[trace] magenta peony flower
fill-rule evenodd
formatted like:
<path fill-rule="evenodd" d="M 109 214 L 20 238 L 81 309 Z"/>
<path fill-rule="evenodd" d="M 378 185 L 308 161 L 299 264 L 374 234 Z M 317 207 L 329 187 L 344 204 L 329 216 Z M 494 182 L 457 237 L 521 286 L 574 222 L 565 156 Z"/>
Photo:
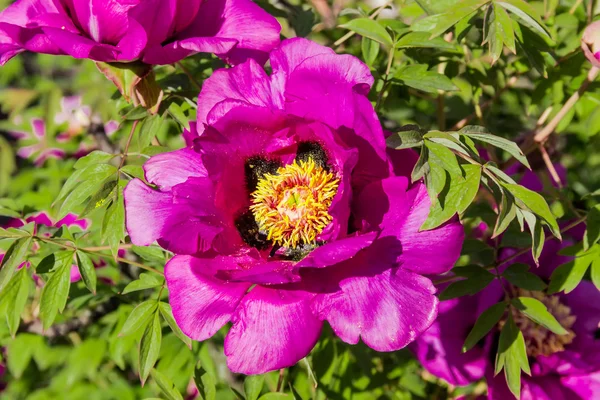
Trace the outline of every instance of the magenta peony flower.
<path fill-rule="evenodd" d="M 600 392 L 600 292 L 589 281 L 582 281 L 577 288 L 568 294 L 547 295 L 541 292 L 532 292 L 509 286 L 515 296 L 534 297 L 542 302 L 569 333 L 565 335 L 557 335 L 521 316 L 515 318 L 515 322 L 523 333 L 527 348 L 532 376 L 522 374 L 521 399 L 555 400 L 596 399 Z M 505 293 L 497 280 L 477 295 L 440 302 L 438 318 L 427 331 L 410 346 L 427 371 L 455 385 L 466 385 L 485 377 L 488 383 L 488 399 L 501 400 L 513 398 L 502 372 L 494 378 L 494 354 L 499 336 L 499 329 L 493 329 L 481 342 L 466 353 L 461 351 L 465 339 L 481 313 L 494 304 L 504 299 Z M 569 230 L 563 243 L 555 239 L 546 241 L 537 267 L 529 252 L 517 258 L 512 263 L 524 263 L 530 265 L 530 271 L 548 281 L 554 269 L 573 258 L 558 254 L 560 250 L 582 240 L 584 227 L 580 225 Z M 533 171 L 525 171 L 519 183 L 531 190 L 541 191 L 544 185 Z M 562 182 L 566 182 L 566 170 L 561 164 L 554 164 Z M 504 249 L 501 260 L 515 253 L 515 249 Z M 510 169 L 511 174 L 518 173 L 520 169 Z M 501 272 L 509 265 L 500 265 Z"/>
<path fill-rule="evenodd" d="M 166 64 L 173 63 L 195 52 L 207 52 L 214 53 L 234 63 L 240 62 L 249 57 L 262 57 L 278 43 L 280 27 L 275 19 L 249 0 L 96 0 L 18 0 L 0 14 L 0 64 L 4 64 L 15 55 L 25 50 L 50 54 L 63 54 L 105 62 L 125 62 L 139 60 L 149 64 Z"/>
<path fill-rule="evenodd" d="M 600 293 L 591 282 L 582 281 L 577 288 L 568 294 L 547 295 L 541 292 L 535 292 L 509 287 L 515 295 L 538 298 L 569 333 L 565 335 L 557 335 L 521 316 L 515 318 L 516 323 L 523 333 L 527 347 L 532 376 L 522 375 L 521 399 L 596 399 L 600 393 L 600 342 L 598 338 L 600 323 Z M 494 355 L 500 329 L 493 329 L 481 343 L 466 353 L 461 352 L 463 343 L 481 312 L 503 299 L 505 295 L 498 281 L 494 282 L 476 296 L 460 298 L 441 302 L 437 321 L 411 346 L 420 361 L 429 372 L 455 385 L 465 385 L 485 377 L 488 382 L 488 398 L 498 400 L 511 398 L 503 373 L 493 377 Z M 519 257 L 514 262 L 527 262 L 531 267 L 530 271 L 547 281 L 555 267 L 569 261 L 569 257 L 558 255 L 559 249 L 573 244 L 573 240 L 566 240 L 561 244 L 557 239 L 547 241 L 539 261 L 540 265 L 537 269 L 530 255 Z"/>
<path fill-rule="evenodd" d="M 271 77 L 252 59 L 231 69 L 217 71 L 205 81 L 198 100 L 198 126 L 185 135 L 189 148 L 154 156 L 144 165 L 146 180 L 156 186 L 152 189 L 140 180 L 132 180 L 125 189 L 126 222 L 132 243 L 147 246 L 155 241 L 177 255 L 164 267 L 175 319 L 186 334 L 197 341 L 209 338 L 228 322 L 233 322 L 224 344 L 230 370 L 253 374 L 290 366 L 307 355 L 318 339 L 323 321 L 327 321 L 343 341 L 354 344 L 360 339 L 377 351 L 393 351 L 406 346 L 431 324 L 438 310 L 433 283 L 422 275 L 447 272 L 458 258 L 463 238 L 463 227 L 455 220 L 435 230 L 419 232 L 431 205 L 423 183 L 410 184 L 408 177 L 416 159 L 414 151 L 387 151 L 380 123 L 367 96 L 373 80 L 368 67 L 353 56 L 336 54 L 330 49 L 304 39 L 290 39 L 270 54 Z"/>

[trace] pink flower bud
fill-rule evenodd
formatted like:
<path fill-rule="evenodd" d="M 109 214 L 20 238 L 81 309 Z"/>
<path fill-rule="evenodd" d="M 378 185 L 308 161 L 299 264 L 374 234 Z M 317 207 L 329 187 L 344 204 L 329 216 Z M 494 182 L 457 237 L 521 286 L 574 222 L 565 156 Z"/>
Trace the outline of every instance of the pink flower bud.
<path fill-rule="evenodd" d="M 596 67 L 600 67 L 600 21 L 596 21 L 588 26 L 585 30 L 582 37 L 582 48 L 586 56 L 591 63 Z"/>

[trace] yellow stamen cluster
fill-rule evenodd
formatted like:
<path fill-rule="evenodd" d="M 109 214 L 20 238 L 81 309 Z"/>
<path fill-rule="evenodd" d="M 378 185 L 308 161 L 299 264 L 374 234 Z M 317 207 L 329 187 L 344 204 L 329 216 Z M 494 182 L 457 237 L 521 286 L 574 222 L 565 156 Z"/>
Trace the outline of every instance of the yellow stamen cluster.
<path fill-rule="evenodd" d="M 323 169 L 315 164 L 314 160 L 309 159 L 306 161 L 294 162 L 278 169 L 277 174 L 266 174 L 258 181 L 257 188 L 251 195 L 252 201 L 250 208 L 260 229 L 265 231 L 269 240 L 275 244 L 288 248 L 294 248 L 301 244 L 314 243 L 317 237 L 332 220 L 328 210 L 337 191 L 339 181 L 334 174 Z"/>

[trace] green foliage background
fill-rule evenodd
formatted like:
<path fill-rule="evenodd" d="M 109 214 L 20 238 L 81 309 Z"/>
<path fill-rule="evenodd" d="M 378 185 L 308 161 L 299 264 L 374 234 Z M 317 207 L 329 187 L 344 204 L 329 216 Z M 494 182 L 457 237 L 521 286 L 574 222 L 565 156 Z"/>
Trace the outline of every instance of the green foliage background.
<path fill-rule="evenodd" d="M 204 399 L 438 399 L 486 393 L 483 381 L 463 388 L 452 387 L 424 371 L 408 350 L 387 354 L 377 353 L 362 344 L 354 346 L 343 344 L 327 328 L 310 356 L 294 367 L 251 378 L 230 374 L 222 352 L 225 329 L 205 343 L 192 342 L 181 333 L 171 319 L 161 271 L 170 254 L 157 247 L 139 248 L 130 245 L 123 228 L 122 189 L 129 179 L 142 176 L 141 164 L 152 154 L 183 147 L 181 132 L 187 121 L 195 119 L 195 98 L 204 79 L 224 64 L 212 55 L 194 55 L 177 64 L 154 69 L 165 97 L 158 116 L 151 117 L 143 110 L 130 106 L 91 61 L 24 53 L 0 69 L 0 214 L 7 219 L 45 210 L 56 220 L 67 212 L 84 213 L 93 223 L 86 235 L 75 229 L 47 229 L 53 236 L 47 240 L 32 239 L 31 226 L 1 233 L 0 250 L 13 252 L 2 264 L 7 272 L 26 258 L 49 289 L 36 288 L 30 269 L 5 276 L 0 273 L 0 308 L 0 341 L 5 369 L 0 399 L 99 399 L 186 398 L 198 389 Z M 282 23 L 284 37 L 304 36 L 342 52 L 356 55 L 370 65 L 377 81 L 370 95 L 385 128 L 396 133 L 388 141 L 391 147 L 424 147 L 428 168 L 421 172 L 435 198 L 442 193 L 436 173 L 447 174 L 452 185 L 458 185 L 453 171 L 478 174 L 456 190 L 473 192 L 465 201 L 444 203 L 429 219 L 430 228 L 459 212 L 468 234 L 457 268 L 475 266 L 461 271 L 468 284 L 450 286 L 440 297 L 451 298 L 479 291 L 495 277 L 483 268 L 495 264 L 499 246 L 541 250 L 540 227 L 588 216 L 598 223 L 597 200 L 592 193 L 600 187 L 600 84 L 591 81 L 579 100 L 562 118 L 544 146 L 551 161 L 567 168 L 567 186 L 556 188 L 538 148 L 531 146 L 531 137 L 560 111 L 566 100 L 583 86 L 591 66 L 579 48 L 582 29 L 600 13 L 600 2 L 571 0 L 519 1 L 398 0 L 390 2 L 318 2 L 258 0 L 259 4 Z M 550 207 L 546 214 L 536 197 L 513 188 L 501 193 L 488 182 L 479 187 L 485 156 L 472 166 L 445 145 L 459 137 L 453 133 L 466 125 L 478 125 L 497 136 L 516 142 L 527 154 L 528 162 L 544 184 L 543 196 Z M 82 133 L 63 144 L 56 137 L 64 128 L 53 121 L 63 95 L 79 95 L 103 121 L 118 120 L 121 128 L 111 137 Z M 74 154 L 82 145 L 101 149 L 82 159 L 48 160 L 41 168 L 15 154 L 20 144 L 7 132 L 30 129 L 31 117 L 46 121 L 47 145 Z M 495 249 L 469 233 L 483 222 L 494 228 L 498 217 L 492 207 L 495 198 L 519 199 L 537 222 L 537 232 L 521 232 L 516 220 L 499 221 L 507 231 Z M 594 249 L 581 274 L 549 284 L 554 291 L 568 290 L 582 280 L 600 276 L 598 240 L 590 235 L 585 247 Z M 514 157 L 524 160 L 517 147 L 506 141 L 493 144 L 483 142 L 489 158 L 501 171 L 519 164 Z M 107 268 L 89 269 L 82 282 L 64 285 L 75 249 L 80 270 L 93 261 L 105 260 Z M 485 132 L 466 128 L 465 135 Z M 466 146 L 474 140 L 461 138 L 459 142 Z M 505 365 L 518 371 L 523 365 Z M 118 256 L 119 247 L 128 251 Z M 1 0 L 1 9 L 10 2 Z"/>

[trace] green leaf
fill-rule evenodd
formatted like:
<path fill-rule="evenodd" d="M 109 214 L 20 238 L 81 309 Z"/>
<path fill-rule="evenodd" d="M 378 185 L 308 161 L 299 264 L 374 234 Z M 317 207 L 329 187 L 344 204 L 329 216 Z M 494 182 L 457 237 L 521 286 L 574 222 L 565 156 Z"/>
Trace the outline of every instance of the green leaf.
<path fill-rule="evenodd" d="M 531 66 L 541 74 L 544 78 L 548 79 L 548 66 L 544 57 L 540 51 L 545 51 L 544 47 L 540 47 L 531 38 L 536 36 L 532 31 L 523 26 L 513 21 L 513 25 L 518 47 L 526 56 Z M 568 119 L 567 117 L 563 121 Z"/>
<path fill-rule="evenodd" d="M 40 347 L 44 345 L 42 336 L 25 333 L 18 334 L 15 339 L 7 342 L 7 354 L 6 361 L 8 369 L 15 378 L 20 378 L 31 360 L 33 355 L 37 352 Z"/>
<path fill-rule="evenodd" d="M 117 172 L 116 167 L 108 164 L 100 164 L 96 165 L 92 165 L 84 169 L 76 171 L 66 182 L 57 199 L 62 199 L 63 190 L 66 196 L 60 208 L 58 215 L 59 220 L 65 216 L 89 197 L 93 195 L 101 184 L 109 177 Z"/>
<path fill-rule="evenodd" d="M 124 336 L 132 334 L 145 327 L 150 321 L 152 317 L 155 313 L 158 307 L 156 300 L 148 300 L 141 303 L 133 309 L 120 331 L 119 336 Z"/>
<path fill-rule="evenodd" d="M 163 129 L 163 125 L 165 121 L 163 117 L 157 114 L 158 115 L 152 115 L 146 118 L 143 122 L 139 131 L 139 137 L 138 141 L 140 149 L 144 148 L 150 145 L 152 141 L 156 136 L 158 132 L 159 132 Z"/>
<path fill-rule="evenodd" d="M 147 117 L 148 115 L 148 111 L 144 106 L 140 105 L 129 110 L 123 117 L 124 120 L 141 120 Z"/>
<path fill-rule="evenodd" d="M 177 324 L 173 316 L 171 306 L 167 303 L 163 302 L 159 302 L 159 310 L 162 316 L 176 336 L 181 339 L 186 346 L 191 349 L 192 347 L 192 343 L 191 339 L 183 333 Z"/>
<path fill-rule="evenodd" d="M 247 376 L 244 381 L 244 392 L 246 396 L 246 400 L 257 400 L 259 397 L 263 387 L 264 381 L 265 380 L 263 375 L 255 375 L 251 376 Z"/>
<path fill-rule="evenodd" d="M 143 272 L 145 273 L 141 273 L 139 279 L 135 280 L 131 282 L 126 286 L 121 294 L 125 295 L 132 292 L 162 286 L 164 283 L 164 279 L 154 274 L 147 273 Z"/>
<path fill-rule="evenodd" d="M 11 176 L 16 169 L 15 155 L 13 149 L 11 145 L 4 137 L 0 136 L 0 195 L 4 194 L 9 186 L 11 180 Z"/>
<path fill-rule="evenodd" d="M 480 341 L 490 330 L 496 326 L 500 319 L 504 314 L 507 305 L 504 301 L 491 306 L 481 313 L 464 342 L 462 350 L 463 353 L 468 351 Z"/>
<path fill-rule="evenodd" d="M 374 20 L 369 18 L 359 18 L 351 20 L 347 23 L 339 26 L 352 31 L 364 37 L 366 37 L 375 41 L 389 46 L 393 46 L 393 42 L 391 37 L 384 27 Z"/>
<path fill-rule="evenodd" d="M 589 212 L 587 216 L 586 225 L 586 229 L 584 241 L 584 248 L 586 249 L 593 245 L 597 243 L 600 238 L 600 205 L 595 205 Z"/>
<path fill-rule="evenodd" d="M 498 30 L 496 14 L 494 5 L 490 5 L 487 9 L 485 18 L 484 19 L 485 23 L 484 28 L 484 35 L 485 39 L 483 44 L 489 44 L 489 51 L 492 59 L 491 60 L 492 65 L 500 58 L 504 45 L 503 37 Z"/>
<path fill-rule="evenodd" d="M 76 253 L 78 264 L 78 268 L 83 281 L 87 288 L 94 294 L 96 294 L 96 289 L 97 279 L 96 274 L 95 267 L 88 255 L 83 252 L 78 250 Z"/>
<path fill-rule="evenodd" d="M 496 34 L 501 38 L 503 43 L 507 46 L 512 53 L 516 53 L 515 35 L 512 22 L 508 14 L 504 8 L 498 6 L 494 1 L 493 6 L 495 17 L 496 30 Z"/>
<path fill-rule="evenodd" d="M 551 294 L 563 291 L 567 294 L 576 288 L 583 278 L 590 264 L 596 260 L 599 256 L 598 251 L 593 251 L 577 257 L 573 260 L 557 267 L 552 273 L 548 290 L 548 293 Z M 593 249 L 600 249 L 600 245 L 596 245 Z"/>
<path fill-rule="evenodd" d="M 477 133 L 473 132 L 468 128 L 472 127 L 465 127 L 458 132 L 461 134 L 476 140 L 487 143 L 504 150 L 510 154 L 520 162 L 528 168 L 531 169 L 526 157 L 525 156 L 522 151 L 517 145 L 517 144 L 507 139 L 488 133 Z"/>
<path fill-rule="evenodd" d="M 115 154 L 110 154 L 99 150 L 95 150 L 80 159 L 76 160 L 78 161 L 74 164 L 73 168 L 77 170 L 83 169 L 93 165 L 101 164 L 106 163 L 116 156 Z"/>
<path fill-rule="evenodd" d="M 138 179 L 143 180 L 145 179 L 145 174 L 142 166 L 140 165 L 136 165 L 130 164 L 122 167 L 120 171 L 126 174 Z"/>
<path fill-rule="evenodd" d="M 502 197 L 501 202 L 499 208 L 499 212 L 494 229 L 493 233 L 492 238 L 496 238 L 505 231 L 516 216 L 516 211 L 517 209 L 511 196 L 507 196 L 502 190 Z"/>
<path fill-rule="evenodd" d="M 453 176 L 462 177 L 462 171 L 459 165 L 455 154 L 450 150 L 446 147 L 438 143 L 427 140 L 425 140 L 425 144 L 428 148 L 430 153 L 435 154 L 441 163 L 443 168 L 449 172 Z"/>
<path fill-rule="evenodd" d="M 182 396 L 173 383 L 168 377 L 159 371 L 153 368 L 150 373 L 151 376 L 156 383 L 167 400 L 183 400 Z"/>
<path fill-rule="evenodd" d="M 406 130 L 399 131 L 392 134 L 386 139 L 386 143 L 387 147 L 399 150 L 402 149 L 417 147 L 421 146 L 423 142 L 422 134 L 419 129 L 415 125 L 416 129 Z"/>
<path fill-rule="evenodd" d="M 478 191 L 481 178 L 481 167 L 477 165 L 467 164 L 460 166 L 464 172 L 464 178 L 461 176 L 452 176 L 450 181 L 439 196 L 439 200 L 432 205 L 427 219 L 420 228 L 420 230 L 427 230 L 434 229 L 450 219 L 456 214 L 462 214 L 474 199 Z"/>
<path fill-rule="evenodd" d="M 599 257 L 595 259 L 594 260 L 591 265 L 591 279 L 594 284 L 599 291 L 600 289 L 600 257 Z"/>
<path fill-rule="evenodd" d="M 560 230 L 555 218 L 544 198 L 539 194 L 522 186 L 514 184 L 503 184 L 503 186 L 511 192 L 515 198 L 523 202 L 526 207 L 532 212 L 540 217 L 549 227 L 554 236 L 561 240 Z"/>
<path fill-rule="evenodd" d="M 189 122 L 189 117 L 187 117 L 181 108 L 177 103 L 174 102 L 169 105 L 169 107 L 167 111 L 171 117 L 181 125 L 184 129 L 188 130 L 190 129 Z"/>
<path fill-rule="evenodd" d="M 165 256 L 164 251 L 160 247 L 152 246 L 132 246 L 132 251 L 143 259 L 147 261 L 153 262 L 164 263 L 165 261 Z"/>
<path fill-rule="evenodd" d="M 546 306 L 540 301 L 531 297 L 519 297 L 511 300 L 511 304 L 533 321 L 538 324 L 543 326 L 552 332 L 559 335 L 563 335 L 568 333 L 566 329 L 560 325 L 560 324 L 552 314 L 548 311 Z"/>
<path fill-rule="evenodd" d="M 172 151 L 173 150 L 168 147 L 162 146 L 149 146 L 145 148 L 140 152 L 142 154 L 150 157 L 155 155 Z"/>
<path fill-rule="evenodd" d="M 447 176 L 450 177 L 446 170 L 442 167 L 442 163 L 436 155 L 428 151 L 428 170 L 424 177 L 425 183 L 432 206 L 436 205 L 438 201 L 438 196 L 446 186 Z M 428 146 L 422 146 L 426 148 Z"/>
<path fill-rule="evenodd" d="M 83 211 L 79 215 L 80 217 L 84 217 L 91 212 L 108 204 L 110 200 L 115 198 L 118 182 L 117 177 L 111 177 L 106 180 L 98 190 L 91 198 Z"/>
<path fill-rule="evenodd" d="M 380 49 L 380 44 L 368 38 L 363 36 L 361 42 L 361 47 L 362 55 L 364 60 L 367 65 L 372 66 L 376 59 Z"/>
<path fill-rule="evenodd" d="M 265 394 L 258 399 L 261 400 L 293 400 L 293 397 L 287 394 L 283 393 L 274 392 L 270 392 Z"/>
<path fill-rule="evenodd" d="M 457 88 L 448 77 L 437 72 L 433 71 L 428 71 L 428 66 L 424 64 L 416 64 L 412 65 L 409 65 L 399 68 L 394 75 L 395 80 L 401 81 L 404 85 L 430 93 L 436 93 L 437 95 L 438 90 L 449 91 L 457 90 Z"/>
<path fill-rule="evenodd" d="M 447 50 L 456 50 L 456 46 L 452 43 L 446 41 L 442 38 L 438 37 L 431 39 L 430 37 L 431 35 L 427 32 L 410 32 L 402 37 L 395 45 L 396 48 L 435 48 Z"/>
<path fill-rule="evenodd" d="M 43 323 L 43 328 L 47 329 L 51 326 L 59 312 L 62 313 L 66 305 L 68 297 L 70 285 L 70 273 L 72 265 L 74 252 L 68 252 L 71 256 L 57 258 L 58 265 L 50 278 L 43 288 L 40 303 L 40 317 Z"/>
<path fill-rule="evenodd" d="M 119 193 L 118 198 L 109 205 L 104 216 L 102 227 L 102 241 L 107 243 L 111 247 L 111 251 L 114 257 L 117 257 L 118 249 L 120 243 L 124 236 L 125 212 L 124 208 L 123 197 L 121 193 Z"/>
<path fill-rule="evenodd" d="M 523 335 L 516 326 L 510 313 L 509 312 L 508 318 L 502 329 L 500 336 L 498 350 L 496 358 L 496 363 L 495 374 L 499 373 L 502 368 L 505 372 L 505 377 L 509 388 L 516 398 L 520 398 L 521 374 L 521 369 L 530 375 L 530 370 L 528 362 L 525 343 Z"/>
<path fill-rule="evenodd" d="M 19 212 L 0 206 L 0 216 L 2 216 L 14 218 L 20 218 L 21 216 Z M 1 228 L 0 228 L 3 232 L 5 230 Z M 0 234 L 0 237 L 2 237 L 2 234 Z"/>
<path fill-rule="evenodd" d="M 494 0 L 494 4 L 501 6 L 517 16 L 530 27 L 542 36 L 550 39 L 550 36 L 547 31 L 541 18 L 530 4 L 522 0 Z"/>
<path fill-rule="evenodd" d="M 92 179 L 98 184 L 103 181 L 111 175 L 116 174 L 117 170 L 114 166 L 107 164 L 91 164 L 84 168 L 75 171 L 67 180 L 63 186 L 57 198 L 59 200 L 66 196 L 70 192 L 84 181 Z"/>
<path fill-rule="evenodd" d="M 31 279 L 30 279 L 27 268 L 21 268 L 13 277 L 0 295 L 0 306 L 6 314 L 7 322 L 11 336 L 15 336 L 18 329 L 22 313 L 25 307 L 29 295 Z"/>
<path fill-rule="evenodd" d="M 502 276 L 512 284 L 523 289 L 535 291 L 543 291 L 547 286 L 541 278 L 534 274 L 528 271 L 530 267 L 527 264 L 518 263 L 510 265 L 503 273 Z"/>
<path fill-rule="evenodd" d="M 423 178 L 426 173 L 429 169 L 428 164 L 428 152 L 426 147 L 422 145 L 421 149 L 420 156 L 415 165 L 411 174 L 411 182 L 413 183 Z"/>
<path fill-rule="evenodd" d="M 436 143 L 441 144 L 448 148 L 457 152 L 464 155 L 471 156 L 474 152 L 477 156 L 478 154 L 470 149 L 463 143 L 459 139 L 459 135 L 456 133 L 445 132 L 439 131 L 428 131 L 424 136 L 424 138 Z"/>
<path fill-rule="evenodd" d="M 312 9 L 305 9 L 298 7 L 295 12 L 291 13 L 289 20 L 291 25 L 295 32 L 297 37 L 305 37 L 309 35 L 312 31 L 315 21 L 316 17 Z"/>
<path fill-rule="evenodd" d="M 5 228 L 0 228 L 0 238 L 22 238 L 26 237 L 31 236 L 31 234 L 25 230 L 13 228 L 3 229 Z"/>
<path fill-rule="evenodd" d="M 197 387 L 200 395 L 203 400 L 216 400 L 216 381 L 214 376 L 203 368 L 199 362 L 194 371 L 194 380 Z"/>
<path fill-rule="evenodd" d="M 39 262 L 35 269 L 36 274 L 46 274 L 51 271 L 55 271 L 63 265 L 67 263 L 72 261 L 73 253 L 72 251 L 58 251 L 47 256 Z"/>
<path fill-rule="evenodd" d="M 534 214 L 526 210 L 521 210 L 521 213 L 526 221 L 531 234 L 532 244 L 532 256 L 537 266 L 539 263 L 539 258 L 542 252 L 545 239 L 545 234 L 543 229 L 541 225 L 535 217 Z"/>
<path fill-rule="evenodd" d="M 439 296 L 440 300 L 443 301 L 467 295 L 472 295 L 477 293 L 483 289 L 495 279 L 494 275 L 483 268 L 476 266 L 469 266 L 465 267 L 457 267 L 452 271 L 458 274 L 468 274 L 466 279 L 457 281 L 452 283 L 441 292 Z"/>
<path fill-rule="evenodd" d="M 13 242 L 5 254 L 0 265 L 0 294 L 2 292 L 11 279 L 17 267 L 23 262 L 24 262 L 32 241 L 32 237 L 18 239 Z"/>
<path fill-rule="evenodd" d="M 461 20 L 476 11 L 482 6 L 491 0 L 462 0 L 460 3 L 453 7 L 445 13 L 438 17 L 435 27 L 431 32 L 430 38 L 433 38 L 442 34 Z"/>
<path fill-rule="evenodd" d="M 162 331 L 158 313 L 155 313 L 151 321 L 146 328 L 140 342 L 139 353 L 139 367 L 140 379 L 143 386 L 151 370 L 155 364 L 159 356 L 160 352 L 162 337 Z"/>

